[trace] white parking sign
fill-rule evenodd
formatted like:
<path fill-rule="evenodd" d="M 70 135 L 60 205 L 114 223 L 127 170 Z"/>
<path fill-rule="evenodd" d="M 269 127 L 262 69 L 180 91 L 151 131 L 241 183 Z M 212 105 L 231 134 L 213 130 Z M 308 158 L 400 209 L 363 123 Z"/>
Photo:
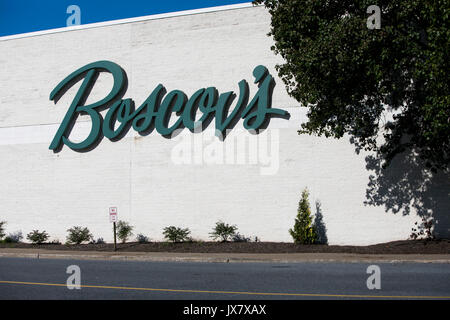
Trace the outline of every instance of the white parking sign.
<path fill-rule="evenodd" d="M 109 214 L 111 224 L 113 222 L 117 222 L 117 207 L 110 207 L 109 210 Z"/>

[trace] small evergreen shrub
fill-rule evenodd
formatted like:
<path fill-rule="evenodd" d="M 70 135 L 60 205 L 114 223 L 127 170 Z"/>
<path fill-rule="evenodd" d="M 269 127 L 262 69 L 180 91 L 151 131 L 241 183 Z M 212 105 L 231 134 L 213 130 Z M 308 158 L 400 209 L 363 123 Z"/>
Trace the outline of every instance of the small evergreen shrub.
<path fill-rule="evenodd" d="M 232 237 L 232 241 L 235 242 L 251 242 L 251 238 L 247 237 L 244 237 L 246 236 L 239 234 L 241 233 L 235 233 Z"/>
<path fill-rule="evenodd" d="M 163 234 L 165 238 L 166 239 L 175 243 L 178 242 L 183 242 L 188 241 L 191 239 L 189 238 L 190 230 L 187 228 L 183 229 L 178 227 L 172 226 L 168 226 L 170 227 L 165 227 L 163 230 Z"/>
<path fill-rule="evenodd" d="M 105 244 L 105 242 L 103 238 L 99 238 L 96 240 L 96 244 Z"/>
<path fill-rule="evenodd" d="M 104 242 L 103 238 L 99 238 L 96 240 L 92 238 L 90 242 L 88 243 L 91 244 L 105 244 L 105 240 Z"/>
<path fill-rule="evenodd" d="M 23 238 L 22 232 L 20 231 L 18 231 L 14 233 L 11 233 L 7 236 L 5 237 L 4 242 L 7 243 L 16 243 L 20 242 Z"/>
<path fill-rule="evenodd" d="M 138 234 L 136 238 L 136 240 L 140 243 L 147 243 L 149 242 L 149 238 L 146 236 L 142 234 Z"/>
<path fill-rule="evenodd" d="M 88 242 L 92 240 L 93 239 L 93 235 L 92 235 L 87 227 L 84 228 L 80 226 L 75 226 L 67 230 L 68 234 L 67 239 L 67 243 L 70 244 L 80 244 L 83 242 Z"/>
<path fill-rule="evenodd" d="M 123 221 L 119 221 L 117 224 L 117 237 L 123 242 L 121 243 L 125 243 L 132 234 L 133 227 L 127 222 Z"/>
<path fill-rule="evenodd" d="M 224 222 L 220 221 L 218 221 L 213 229 L 213 233 L 212 231 L 209 236 L 215 240 L 220 238 L 222 242 L 227 242 L 236 233 L 237 227 L 234 225 L 225 224 Z"/>
<path fill-rule="evenodd" d="M 311 244 L 315 243 L 316 239 L 316 232 L 314 227 L 312 224 L 312 219 L 310 206 L 308 198 L 309 194 L 307 189 L 305 188 L 302 193 L 301 199 L 299 203 L 297 216 L 295 220 L 294 228 L 289 230 L 289 232 L 293 239 L 295 244 Z"/>
<path fill-rule="evenodd" d="M 41 244 L 48 240 L 49 236 L 45 230 L 41 232 L 38 231 L 40 230 L 34 230 L 27 234 L 27 239 L 31 241 L 34 244 Z"/>

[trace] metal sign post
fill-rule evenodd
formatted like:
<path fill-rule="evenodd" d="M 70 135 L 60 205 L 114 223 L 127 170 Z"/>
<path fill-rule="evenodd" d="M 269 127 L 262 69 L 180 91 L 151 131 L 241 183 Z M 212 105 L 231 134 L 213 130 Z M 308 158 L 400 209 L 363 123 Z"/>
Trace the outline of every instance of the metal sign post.
<path fill-rule="evenodd" d="M 116 234 L 116 222 L 113 222 L 114 238 L 114 251 L 117 251 Z"/>
<path fill-rule="evenodd" d="M 113 224 L 114 240 L 114 251 L 117 251 L 116 231 L 117 212 L 117 207 L 111 207 L 109 208 L 109 212 L 110 222 L 114 223 Z"/>

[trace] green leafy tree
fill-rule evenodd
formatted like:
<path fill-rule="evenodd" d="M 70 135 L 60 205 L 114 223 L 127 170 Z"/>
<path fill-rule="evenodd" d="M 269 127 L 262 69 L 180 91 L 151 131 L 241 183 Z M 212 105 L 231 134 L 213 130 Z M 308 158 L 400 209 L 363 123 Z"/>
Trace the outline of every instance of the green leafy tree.
<path fill-rule="evenodd" d="M 213 230 L 214 231 L 210 233 L 210 237 L 214 239 L 215 240 L 219 238 L 220 239 L 224 242 L 226 242 L 235 234 L 237 230 L 237 226 L 227 224 L 221 221 L 217 221 L 215 226 Z"/>
<path fill-rule="evenodd" d="M 383 167 L 387 167 L 394 156 L 405 151 L 418 155 L 432 171 L 448 168 L 450 153 L 450 93 L 449 86 L 450 2 L 443 0 L 430 1 L 416 0 L 334 0 L 328 1 L 306 0 L 256 0 L 253 4 L 264 4 L 271 14 L 271 30 L 269 34 L 275 41 L 272 50 L 284 58 L 285 63 L 276 66 L 279 75 L 287 87 L 288 93 L 308 109 L 308 121 L 302 124 L 299 133 L 315 134 L 339 138 L 348 133 L 357 150 L 375 150 L 384 161 Z M 378 5 L 381 9 L 381 29 L 369 29 L 366 25 L 371 14 L 366 12 L 370 5 Z M 377 136 L 383 136 L 383 142 L 376 141 Z"/>
<path fill-rule="evenodd" d="M 184 242 L 190 240 L 189 236 L 190 232 L 189 228 L 185 228 L 185 229 L 173 226 L 168 226 L 170 227 L 165 227 L 163 230 L 163 234 L 165 238 L 166 239 L 175 243 L 176 242 Z"/>
<path fill-rule="evenodd" d="M 69 244 L 80 244 L 83 242 L 88 242 L 93 240 L 93 235 L 92 235 L 87 227 L 83 228 L 79 226 L 75 226 L 67 230 L 68 231 L 67 242 Z"/>
<path fill-rule="evenodd" d="M 27 234 L 27 239 L 31 241 L 34 244 L 41 244 L 48 240 L 49 236 L 45 230 L 41 232 L 38 231 L 40 230 L 34 230 Z"/>
<path fill-rule="evenodd" d="M 300 202 L 299 203 L 297 216 L 295 220 L 294 228 L 289 230 L 289 232 L 293 239 L 295 244 L 312 244 L 316 242 L 316 231 L 312 223 L 312 219 L 310 206 L 308 198 L 309 194 L 306 188 L 302 193 Z"/>
<path fill-rule="evenodd" d="M 123 242 L 121 243 L 125 243 L 129 237 L 133 234 L 132 232 L 133 228 L 129 223 L 120 220 L 117 224 L 117 237 Z"/>

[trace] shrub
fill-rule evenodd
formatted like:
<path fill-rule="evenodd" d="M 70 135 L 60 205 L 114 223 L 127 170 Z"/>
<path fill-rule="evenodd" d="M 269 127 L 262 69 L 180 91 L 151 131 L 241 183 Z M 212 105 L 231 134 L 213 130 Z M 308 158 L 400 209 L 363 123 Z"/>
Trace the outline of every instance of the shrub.
<path fill-rule="evenodd" d="M 22 232 L 20 231 L 18 231 L 14 233 L 11 233 L 7 236 L 5 237 L 4 242 L 7 243 L 16 243 L 20 242 L 23 238 Z"/>
<path fill-rule="evenodd" d="M 214 231 L 210 233 L 211 237 L 215 240 L 219 238 L 224 242 L 225 242 L 234 235 L 237 229 L 238 228 L 234 225 L 225 224 L 225 223 L 221 221 L 217 221 L 215 226 L 213 230 Z"/>
<path fill-rule="evenodd" d="M 190 230 L 187 228 L 183 229 L 178 227 L 172 226 L 168 226 L 170 227 L 165 227 L 163 230 L 163 234 L 166 239 L 175 243 L 176 242 L 180 242 L 189 241 L 190 238 L 187 236 L 190 234 Z"/>
<path fill-rule="evenodd" d="M 84 228 L 80 226 L 75 226 L 67 230 L 68 234 L 67 239 L 67 243 L 70 244 L 80 244 L 83 242 L 88 242 L 94 238 L 87 227 Z"/>
<path fill-rule="evenodd" d="M 27 239 L 31 241 L 34 244 L 40 244 L 45 242 L 49 237 L 45 230 L 43 232 L 39 232 L 39 230 L 33 230 L 33 231 L 27 234 Z"/>
<path fill-rule="evenodd" d="M 138 234 L 136 238 L 136 240 L 140 243 L 147 243 L 149 242 L 149 238 L 142 234 Z"/>
<path fill-rule="evenodd" d="M 188 237 L 187 240 L 188 242 L 193 243 L 202 243 L 205 241 L 201 240 L 203 239 L 197 238 Z"/>
<path fill-rule="evenodd" d="M 302 193 L 301 200 L 299 201 L 298 212 L 297 216 L 295 220 L 294 228 L 289 230 L 289 232 L 293 239 L 295 244 L 311 244 L 315 243 L 316 239 L 316 232 L 314 226 L 312 226 L 312 220 L 311 211 L 308 199 L 309 194 L 306 187 Z"/>
<path fill-rule="evenodd" d="M 0 241 L 5 235 L 4 230 L 5 232 L 4 226 L 6 223 L 6 221 L 0 221 Z"/>
<path fill-rule="evenodd" d="M 232 241 L 235 242 L 251 242 L 251 239 L 249 237 L 245 237 L 245 236 L 238 233 L 235 233 L 232 237 Z"/>
<path fill-rule="evenodd" d="M 121 243 L 125 243 L 127 240 L 133 233 L 132 234 L 133 227 L 129 225 L 130 224 L 124 221 L 119 221 L 117 224 L 117 237 L 123 242 Z"/>
<path fill-rule="evenodd" d="M 92 238 L 90 242 L 88 243 L 91 244 L 105 244 L 105 240 L 104 242 L 103 238 L 99 238 L 96 240 Z"/>

